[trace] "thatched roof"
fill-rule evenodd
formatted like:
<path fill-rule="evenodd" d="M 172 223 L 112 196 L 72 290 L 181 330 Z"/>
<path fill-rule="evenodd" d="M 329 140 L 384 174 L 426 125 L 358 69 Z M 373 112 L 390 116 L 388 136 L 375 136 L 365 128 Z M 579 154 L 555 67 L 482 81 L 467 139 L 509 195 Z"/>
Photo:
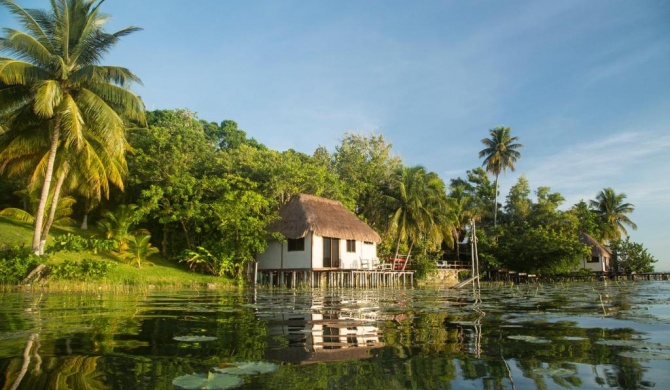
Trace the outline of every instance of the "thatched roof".
<path fill-rule="evenodd" d="M 371 228 L 345 207 L 340 202 L 305 194 L 299 194 L 292 197 L 279 211 L 280 219 L 268 227 L 269 232 L 278 232 L 291 239 L 304 238 L 310 231 L 320 236 L 380 243 L 381 239 L 378 233 Z"/>
<path fill-rule="evenodd" d="M 601 244 L 593 237 L 585 233 L 580 233 L 580 241 L 584 244 L 590 246 L 592 249 L 592 256 L 596 256 L 611 257 L 612 254 L 611 251 Z"/>

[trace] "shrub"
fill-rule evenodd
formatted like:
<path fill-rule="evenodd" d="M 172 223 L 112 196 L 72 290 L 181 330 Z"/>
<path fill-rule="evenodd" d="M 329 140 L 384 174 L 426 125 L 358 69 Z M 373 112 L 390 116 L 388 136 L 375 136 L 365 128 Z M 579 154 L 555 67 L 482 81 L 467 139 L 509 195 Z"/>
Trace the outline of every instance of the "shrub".
<path fill-rule="evenodd" d="M 97 261 L 85 258 L 80 262 L 66 260 L 61 263 L 51 267 L 51 276 L 58 279 L 81 280 L 93 280 L 100 279 L 106 276 L 109 270 L 113 268 L 115 264 L 108 261 Z"/>
<path fill-rule="evenodd" d="M 68 232 L 67 234 L 61 235 L 55 237 L 49 251 L 53 253 L 64 251 L 79 253 L 85 250 L 90 250 L 95 254 L 101 251 L 110 251 L 118 248 L 119 244 L 116 240 L 110 239 L 106 239 L 92 238 L 88 239 Z"/>
<path fill-rule="evenodd" d="M 67 233 L 67 234 L 55 236 L 53 240 L 52 245 L 49 249 L 52 253 L 63 251 L 77 252 L 81 252 L 86 249 L 88 243 L 86 239 L 78 235 L 75 235 L 71 233 Z"/>
<path fill-rule="evenodd" d="M 32 253 L 30 248 L 18 245 L 12 246 L 3 245 L 0 249 L 0 283 L 5 284 L 18 284 L 36 267 L 45 260 Z"/>

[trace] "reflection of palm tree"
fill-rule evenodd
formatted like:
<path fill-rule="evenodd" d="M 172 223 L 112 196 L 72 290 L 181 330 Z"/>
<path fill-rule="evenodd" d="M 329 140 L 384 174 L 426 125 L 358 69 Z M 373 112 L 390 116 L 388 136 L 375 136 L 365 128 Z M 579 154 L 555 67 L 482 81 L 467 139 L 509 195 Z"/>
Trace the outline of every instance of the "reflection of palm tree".
<path fill-rule="evenodd" d="M 612 240 L 620 238 L 622 234 L 628 236 L 626 225 L 636 231 L 637 225 L 626 216 L 634 211 L 634 205 L 629 203 L 623 203 L 627 196 L 623 193 L 618 194 L 611 188 L 605 188 L 596 196 L 596 200 L 590 200 L 590 207 L 596 212 L 602 225 L 602 235 L 601 239 L 606 240 Z"/>
<path fill-rule="evenodd" d="M 18 19 L 28 33 L 6 28 L 6 36 L 2 41 L 4 50 L 15 55 L 16 59 L 0 58 L 0 85 L 2 104 L 0 115 L 8 132 L 21 132 L 29 128 L 40 128 L 43 140 L 48 139 L 48 158 L 39 164 L 45 169 L 42 190 L 35 220 L 35 229 L 32 247 L 35 254 L 39 252 L 44 217 L 51 188 L 57 150 L 70 147 L 73 152 L 82 153 L 84 140 L 93 138 L 108 146 L 107 150 L 122 156 L 125 151 L 125 127 L 123 117 L 144 122 L 144 108 L 140 98 L 125 87 L 130 83 L 140 80 L 126 68 L 99 65 L 102 56 L 117 43 L 120 38 L 139 29 L 129 27 L 112 34 L 104 33 L 103 28 L 108 19 L 106 15 L 99 13 L 100 2 L 77 0 L 53 0 L 51 12 L 39 10 L 25 10 L 9 0 L 1 0 L 0 4 L 8 8 Z"/>
<path fill-rule="evenodd" d="M 494 226 L 497 225 L 497 214 L 498 180 L 500 173 L 504 173 L 508 169 L 514 172 L 516 160 L 520 158 L 521 154 L 518 150 L 524 146 L 514 141 L 518 141 L 518 137 L 510 137 L 511 128 L 507 127 L 497 127 L 489 130 L 490 138 L 485 138 L 480 141 L 487 147 L 479 152 L 479 157 L 484 159 L 483 166 L 486 166 L 486 170 L 495 176 L 495 193 L 494 216 Z"/>

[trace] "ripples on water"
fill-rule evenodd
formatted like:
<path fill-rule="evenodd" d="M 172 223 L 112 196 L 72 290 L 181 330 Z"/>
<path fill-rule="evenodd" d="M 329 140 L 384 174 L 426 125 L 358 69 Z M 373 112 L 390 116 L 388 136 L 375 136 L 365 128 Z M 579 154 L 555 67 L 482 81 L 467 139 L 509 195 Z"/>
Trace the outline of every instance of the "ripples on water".
<path fill-rule="evenodd" d="M 483 285 L 481 291 L 434 288 L 356 290 L 263 290 L 151 292 L 137 295 L 105 295 L 6 293 L 0 296 L 0 384 L 1 388 L 144 389 L 203 388 L 280 389 L 436 389 L 485 388 L 489 389 L 642 388 L 664 388 L 670 379 L 670 285 L 666 282 L 630 282 L 617 284 Z"/>

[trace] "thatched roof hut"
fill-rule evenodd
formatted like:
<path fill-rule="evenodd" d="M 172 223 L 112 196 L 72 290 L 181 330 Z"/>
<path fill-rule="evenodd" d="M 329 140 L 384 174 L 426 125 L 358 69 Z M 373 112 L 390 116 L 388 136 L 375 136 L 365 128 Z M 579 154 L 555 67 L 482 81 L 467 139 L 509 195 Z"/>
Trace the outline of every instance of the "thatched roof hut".
<path fill-rule="evenodd" d="M 299 194 L 293 196 L 279 211 L 280 218 L 267 229 L 271 232 L 278 232 L 290 239 L 296 239 L 304 237 L 311 231 L 320 236 L 379 243 L 381 239 L 379 234 L 362 221 L 352 212 L 347 209 L 341 202 L 305 194 Z"/>
<path fill-rule="evenodd" d="M 611 258 L 612 254 L 610 250 L 604 246 L 591 236 L 585 233 L 580 233 L 580 242 L 591 247 L 592 258 L 593 257 Z"/>

